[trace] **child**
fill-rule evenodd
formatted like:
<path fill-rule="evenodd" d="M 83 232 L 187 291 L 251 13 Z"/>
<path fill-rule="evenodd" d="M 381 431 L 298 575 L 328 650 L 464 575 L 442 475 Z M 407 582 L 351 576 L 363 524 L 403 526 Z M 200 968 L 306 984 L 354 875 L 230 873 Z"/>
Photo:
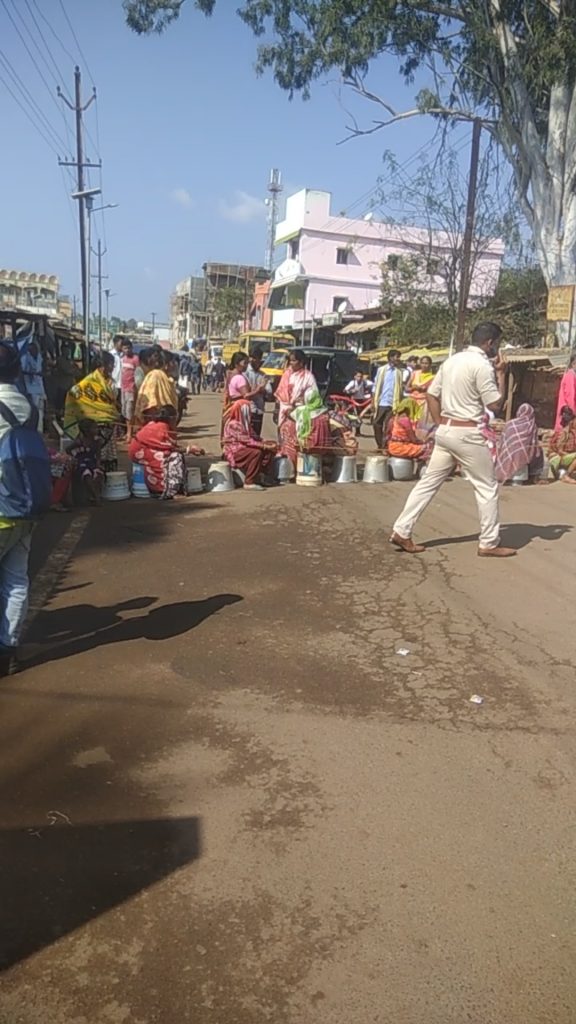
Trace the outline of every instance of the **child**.
<path fill-rule="evenodd" d="M 76 475 L 80 477 L 88 495 L 91 504 L 100 505 L 105 474 L 101 464 L 101 453 L 103 442 L 98 435 L 98 424 L 91 420 L 85 419 L 80 421 L 78 425 L 79 431 L 78 436 L 69 449 L 69 454 L 74 456 L 76 464 Z"/>

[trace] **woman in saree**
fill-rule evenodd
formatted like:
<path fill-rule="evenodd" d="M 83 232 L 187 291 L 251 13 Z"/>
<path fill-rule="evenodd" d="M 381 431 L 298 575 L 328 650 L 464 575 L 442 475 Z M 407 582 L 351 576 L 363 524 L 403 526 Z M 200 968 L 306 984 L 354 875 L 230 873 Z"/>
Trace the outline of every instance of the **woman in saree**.
<path fill-rule="evenodd" d="M 115 436 L 115 428 L 120 418 L 112 376 L 114 368 L 114 356 L 106 351 L 101 358 L 101 364 L 71 388 L 66 396 L 63 426 L 68 436 L 77 439 L 80 421 L 89 420 L 97 424 L 99 436 L 103 443 L 101 454 L 102 464 L 105 471 L 112 471 L 117 465 L 117 446 Z"/>
<path fill-rule="evenodd" d="M 416 435 L 411 417 L 412 411 L 412 399 L 404 399 L 399 404 L 390 422 L 387 446 L 389 455 L 393 457 L 425 461 L 429 458 L 431 451 L 431 443 L 421 441 Z"/>
<path fill-rule="evenodd" d="M 140 353 L 140 360 L 144 367 L 145 375 L 143 380 L 139 387 L 135 407 L 134 420 L 137 426 L 141 426 L 152 413 L 167 406 L 172 406 L 175 411 L 175 424 L 178 418 L 179 399 L 175 381 L 166 373 L 164 356 L 162 350 L 158 348 L 150 348 Z"/>
<path fill-rule="evenodd" d="M 433 380 L 435 375 L 432 371 L 432 360 L 427 355 L 421 358 L 419 366 L 412 374 L 407 385 L 407 393 L 412 402 L 412 407 L 411 418 L 417 424 L 426 419 L 428 411 L 426 399 L 426 394 Z"/>
<path fill-rule="evenodd" d="M 556 478 L 561 478 L 563 482 L 574 484 L 576 480 L 576 417 L 570 406 L 564 406 L 560 414 L 560 429 L 556 430 L 549 441 L 548 457 L 551 469 Z"/>
<path fill-rule="evenodd" d="M 223 446 L 225 459 L 233 469 L 237 469 L 245 474 L 244 488 L 251 490 L 262 490 L 263 486 L 258 483 L 258 478 L 267 474 L 277 449 L 275 442 L 261 440 L 254 432 L 251 423 L 251 402 L 245 399 L 238 399 L 230 405 L 224 413 L 223 426 Z"/>
<path fill-rule="evenodd" d="M 151 411 L 147 417 L 147 421 L 138 431 L 129 446 L 129 456 L 131 460 L 143 466 L 146 484 L 151 494 L 165 500 L 173 499 L 177 494 L 186 494 L 186 473 L 185 454 L 204 455 L 203 449 L 191 445 L 185 450 L 180 449 L 177 443 L 174 427 L 178 412 L 174 406 L 168 405 Z"/>
<path fill-rule="evenodd" d="M 306 367 L 306 358 L 302 350 L 296 349 L 290 352 L 288 369 L 284 372 L 274 396 L 279 404 L 278 423 L 282 454 L 289 458 L 296 467 L 298 451 L 322 453 L 332 448 L 329 414 L 321 399 L 315 377 Z"/>
<path fill-rule="evenodd" d="M 538 429 L 533 407 L 527 403 L 523 403 L 518 409 L 515 417 L 508 422 L 497 438 L 494 452 L 495 456 L 495 469 L 497 481 L 503 483 L 513 478 L 520 470 L 534 462 L 539 452 L 538 437 Z"/>
<path fill-rule="evenodd" d="M 564 408 L 569 408 L 572 413 L 576 415 L 576 355 L 572 355 L 569 364 L 561 380 L 557 404 L 555 430 L 558 431 L 562 428 L 561 418 Z"/>
<path fill-rule="evenodd" d="M 64 429 L 72 438 L 78 435 L 78 424 L 83 420 L 88 419 L 111 428 L 119 419 L 115 390 L 112 381 L 112 373 L 114 366 L 114 359 L 111 353 L 103 353 L 101 365 L 71 387 L 66 396 L 64 416 Z"/>

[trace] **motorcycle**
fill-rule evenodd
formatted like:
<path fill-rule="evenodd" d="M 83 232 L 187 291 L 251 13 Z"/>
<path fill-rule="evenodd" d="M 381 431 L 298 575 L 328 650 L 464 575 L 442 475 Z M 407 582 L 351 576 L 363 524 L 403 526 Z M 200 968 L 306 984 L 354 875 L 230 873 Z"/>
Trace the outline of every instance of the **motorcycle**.
<path fill-rule="evenodd" d="M 354 431 L 357 436 L 361 436 L 362 423 L 371 423 L 372 413 L 372 399 L 370 395 L 360 401 L 348 395 L 342 394 L 333 394 L 328 396 L 328 405 L 341 415 L 345 416 L 350 425 L 350 429 Z"/>

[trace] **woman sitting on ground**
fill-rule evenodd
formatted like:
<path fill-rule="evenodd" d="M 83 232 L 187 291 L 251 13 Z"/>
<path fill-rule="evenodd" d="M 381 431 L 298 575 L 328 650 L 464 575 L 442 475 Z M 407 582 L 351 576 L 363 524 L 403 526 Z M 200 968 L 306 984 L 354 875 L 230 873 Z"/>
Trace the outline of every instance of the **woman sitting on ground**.
<path fill-rule="evenodd" d="M 98 431 L 98 424 L 88 419 L 80 421 L 78 436 L 69 449 L 69 454 L 74 458 L 75 464 L 74 474 L 82 483 L 90 503 L 96 505 L 101 504 L 103 486 L 105 479 L 105 474 L 102 463 L 102 457 L 103 441 Z"/>
<path fill-rule="evenodd" d="M 136 401 L 134 418 L 137 426 L 143 425 L 151 414 L 167 406 L 171 406 L 178 411 L 179 401 L 178 394 L 175 382 L 165 370 L 165 361 L 163 352 L 160 348 L 154 347 L 144 350 L 140 355 L 140 361 L 145 371 L 145 376 L 139 387 Z"/>
<path fill-rule="evenodd" d="M 275 396 L 279 406 L 279 415 L 278 422 L 282 454 L 288 457 L 296 468 L 298 451 L 303 451 L 313 454 L 321 454 L 333 448 L 329 415 L 320 395 L 315 377 L 306 367 L 306 357 L 300 349 L 293 349 L 289 356 L 289 364 L 280 381 Z"/>
<path fill-rule="evenodd" d="M 263 441 L 255 435 L 251 425 L 251 402 L 245 399 L 238 399 L 225 410 L 223 420 L 223 445 L 225 458 L 233 469 L 237 469 L 245 474 L 245 489 L 262 490 L 263 488 L 258 482 L 258 478 L 265 475 L 269 469 L 277 449 L 276 443 L 269 441 Z"/>
<path fill-rule="evenodd" d="M 422 461 L 426 461 L 429 457 L 431 452 L 431 443 L 420 441 L 415 432 L 411 418 L 412 404 L 412 399 L 404 399 L 399 404 L 390 422 L 388 433 L 387 449 L 390 456 L 398 458 L 414 459 Z"/>
<path fill-rule="evenodd" d="M 116 395 L 112 380 L 112 374 L 114 367 L 114 356 L 110 353 L 106 352 L 102 354 L 100 365 L 71 388 L 66 396 L 64 418 L 64 430 L 69 437 L 76 438 L 79 432 L 79 424 L 86 419 L 96 424 L 99 438 L 102 442 L 101 455 L 103 470 L 112 472 L 117 466 L 117 447 L 115 435 L 115 429 L 120 417 L 116 400 Z"/>
<path fill-rule="evenodd" d="M 560 478 L 561 469 L 565 471 L 561 478 L 566 483 L 576 483 L 576 417 L 569 406 L 563 406 L 560 415 L 560 429 L 556 430 L 549 441 L 549 463 L 555 477 Z"/>
<path fill-rule="evenodd" d="M 521 470 L 535 461 L 539 453 L 538 432 L 534 409 L 529 403 L 524 403 L 518 409 L 515 417 L 507 423 L 496 441 L 495 454 L 495 465 L 496 479 L 503 483 L 511 479 Z"/>
<path fill-rule="evenodd" d="M 177 410 L 172 404 L 150 411 L 147 422 L 140 428 L 129 446 L 129 456 L 131 460 L 143 466 L 146 484 L 151 494 L 165 500 L 172 499 L 178 494 L 185 494 L 186 472 L 185 454 L 204 455 L 203 449 L 191 445 L 185 451 L 179 448 L 176 439 L 176 430 Z"/>

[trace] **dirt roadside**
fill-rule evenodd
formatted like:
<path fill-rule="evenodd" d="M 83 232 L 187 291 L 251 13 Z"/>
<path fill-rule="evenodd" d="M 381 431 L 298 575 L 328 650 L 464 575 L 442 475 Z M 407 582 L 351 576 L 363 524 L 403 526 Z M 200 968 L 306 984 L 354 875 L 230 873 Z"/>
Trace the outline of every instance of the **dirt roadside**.
<path fill-rule="evenodd" d="M 29 637 L 38 663 L 0 689 L 0 784 L 4 974 L 0 987 L 0 1024 L 263 1024 L 463 1024 L 571 1024 L 576 1018 L 574 971 L 575 644 L 572 629 L 575 494 L 570 487 L 508 489 L 502 500 L 507 542 L 523 546 L 514 562 L 493 564 L 475 558 L 474 503 L 467 485 L 457 480 L 444 488 L 419 533 L 433 544 L 421 559 L 394 553 L 386 543 L 387 528 L 408 490 L 402 485 L 283 489 L 265 494 L 210 495 L 164 506 L 140 501 L 105 507 L 87 519 L 73 558 L 49 602 L 36 618 Z M 214 400 L 200 398 L 195 436 L 214 441 Z"/>

